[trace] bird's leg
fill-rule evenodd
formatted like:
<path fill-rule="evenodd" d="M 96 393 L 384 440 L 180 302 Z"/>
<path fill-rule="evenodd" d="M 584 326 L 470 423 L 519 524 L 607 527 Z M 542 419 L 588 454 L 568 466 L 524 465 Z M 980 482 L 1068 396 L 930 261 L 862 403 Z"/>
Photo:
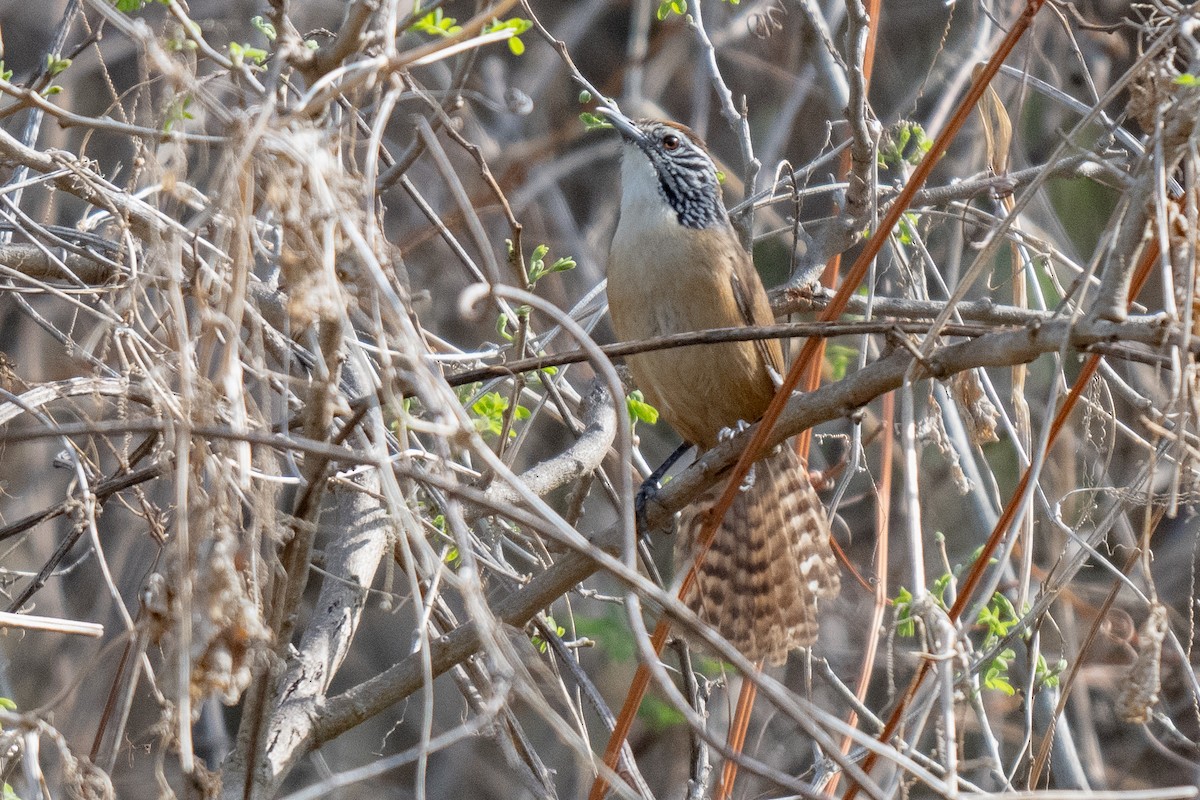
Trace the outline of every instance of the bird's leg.
<path fill-rule="evenodd" d="M 731 439 L 750 428 L 750 424 L 743 420 L 738 420 L 733 426 L 721 429 L 718 433 L 718 441 L 723 442 Z M 756 479 L 755 470 L 755 466 L 752 464 L 745 476 L 739 488 L 743 493 L 753 487 Z"/>
<path fill-rule="evenodd" d="M 646 514 L 648 504 L 655 499 L 660 489 L 660 481 L 667 472 L 693 445 L 683 442 L 676 449 L 641 485 L 635 496 L 635 509 L 637 528 L 645 533 L 648 529 Z"/>

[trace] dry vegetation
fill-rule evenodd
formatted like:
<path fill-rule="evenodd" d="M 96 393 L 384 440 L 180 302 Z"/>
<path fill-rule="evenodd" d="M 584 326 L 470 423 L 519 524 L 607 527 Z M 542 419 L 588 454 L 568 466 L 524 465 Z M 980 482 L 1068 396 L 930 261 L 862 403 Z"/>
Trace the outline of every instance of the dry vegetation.
<path fill-rule="evenodd" d="M 330 2 L 0 0 L 4 74 L 0 84 L 0 556 L 6 632 L 0 678 L 0 773 L 14 797 L 580 797 L 586 794 L 636 664 L 650 656 L 647 628 L 666 613 L 688 637 L 667 646 L 613 784 L 620 797 L 708 797 L 719 782 L 734 701 L 748 681 L 759 687 L 735 790 L 737 797 L 955 795 L 1194 798 L 1200 758 L 1200 688 L 1193 662 L 1197 527 L 1196 258 L 1200 162 L 1200 15 L 1182 3 L 893 2 L 873 21 L 859 0 L 690 0 L 685 11 L 653 0 Z M 670 592 L 670 515 L 722 477 L 752 433 L 679 467 L 646 512 L 651 534 L 634 533 L 633 491 L 675 446 L 666 426 L 631 420 L 605 318 L 602 270 L 617 210 L 617 137 L 579 119 L 608 97 L 632 114 L 676 118 L 702 133 L 724 165 L 726 196 L 787 326 L 750 334 L 823 338 L 821 389 L 791 396 L 770 442 L 815 429 L 810 465 L 823 470 L 845 560 L 842 596 L 825 608 L 819 645 L 764 673 L 703 631 Z M 1011 30 L 1015 47 L 977 105 L 963 105 L 973 76 Z M 967 123 L 944 147 L 929 144 L 959 116 Z"/>

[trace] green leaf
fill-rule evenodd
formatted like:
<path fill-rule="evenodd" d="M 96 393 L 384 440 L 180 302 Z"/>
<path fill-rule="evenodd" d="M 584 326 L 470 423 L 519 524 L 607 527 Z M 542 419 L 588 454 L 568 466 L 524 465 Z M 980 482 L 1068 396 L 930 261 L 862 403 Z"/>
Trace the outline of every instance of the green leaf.
<path fill-rule="evenodd" d="M 1060 683 L 1060 676 L 1066 669 L 1068 665 L 1065 659 L 1059 659 L 1053 667 L 1048 667 L 1043 655 L 1039 653 L 1037 665 L 1035 672 L 1035 679 L 1039 686 L 1049 688 L 1057 687 Z"/>
<path fill-rule="evenodd" d="M 602 129 L 610 129 L 614 126 L 607 119 L 587 111 L 580 113 L 579 118 L 587 131 Z"/>
<path fill-rule="evenodd" d="M 10 69 L 6 69 L 5 64 L 3 59 L 0 59 L 0 79 L 6 82 L 11 80 L 14 72 Z"/>
<path fill-rule="evenodd" d="M 1011 603 L 1003 594 L 996 592 L 986 607 L 980 610 L 977 622 L 986 628 L 985 641 L 993 641 L 1007 635 L 1010 629 L 1019 622 L 1019 617 Z"/>
<path fill-rule="evenodd" d="M 947 605 L 945 599 L 945 594 L 953 577 L 950 573 L 944 573 L 940 577 L 936 579 L 930 589 L 930 593 L 943 610 L 947 610 Z"/>
<path fill-rule="evenodd" d="M 645 401 L 643 393 L 639 390 L 634 390 L 626 398 L 628 412 L 632 422 L 642 421 L 652 425 L 656 423 L 659 417 L 659 412 L 656 408 Z"/>
<path fill-rule="evenodd" d="M 1193 87 L 1200 84 L 1200 78 L 1191 73 L 1184 73 L 1174 78 L 1174 83 L 1179 86 L 1188 87 Z"/>
<path fill-rule="evenodd" d="M 898 225 L 897 237 L 901 244 L 908 246 L 912 245 L 918 238 L 917 231 L 918 216 L 912 212 L 906 212 L 901 215 Z"/>
<path fill-rule="evenodd" d="M 880 145 L 878 152 L 878 165 L 884 168 L 895 168 L 904 163 L 915 165 L 927 154 L 933 143 L 920 124 L 906 120 L 902 120 L 890 128 Z"/>
<path fill-rule="evenodd" d="M 658 20 L 662 21 L 672 14 L 676 14 L 682 16 L 687 12 L 687 4 L 686 0 L 661 0 L 657 9 L 656 14 Z"/>
<path fill-rule="evenodd" d="M 460 405 L 465 405 L 470 399 L 482 386 L 482 382 L 476 382 L 456 387 L 455 392 Z"/>
<path fill-rule="evenodd" d="M 1008 679 L 1008 669 L 1015 656 L 1015 651 L 1007 648 L 1002 651 L 989 663 L 984 672 L 984 688 L 999 690 L 1009 696 L 1015 695 L 1015 690 Z"/>
<path fill-rule="evenodd" d="M 473 403 L 470 410 L 474 415 L 474 421 L 476 429 L 479 433 L 495 436 L 499 436 L 503 428 L 504 417 L 509 407 L 509 400 L 497 392 L 490 392 L 483 395 Z M 513 413 L 515 419 L 528 419 L 531 415 L 530 410 L 523 406 L 517 405 Z M 509 437 L 515 437 L 516 432 L 510 428 Z"/>
<path fill-rule="evenodd" d="M 428 13 L 413 25 L 414 29 L 426 34 L 446 38 L 461 32 L 462 28 L 456 22 L 456 18 L 444 16 L 443 11 L 439 8 Z"/>
<path fill-rule="evenodd" d="M 913 594 L 904 587 L 900 587 L 897 596 L 893 602 L 897 625 L 896 630 L 898 635 L 902 637 L 914 637 L 916 632 L 915 619 L 912 615 Z"/>
<path fill-rule="evenodd" d="M 141 10 L 145 4 L 145 0 L 115 0 L 115 6 L 117 10 L 123 13 L 132 13 Z"/>
<path fill-rule="evenodd" d="M 1006 677 L 993 670 L 989 669 L 984 679 L 984 686 L 989 689 L 998 690 L 1009 696 L 1015 695 L 1015 689 L 1008 681 Z"/>
<path fill-rule="evenodd" d="M 515 55 L 520 56 L 525 52 L 525 45 L 518 37 L 532 28 L 533 24 L 531 20 L 522 18 L 512 18 L 504 21 L 494 20 L 484 28 L 484 33 L 493 33 L 498 31 L 509 30 L 513 32 L 512 37 L 507 40 L 510 51 Z"/>
<path fill-rule="evenodd" d="M 199 37 L 201 32 L 200 26 L 193 21 L 189 20 L 186 26 L 194 35 L 194 38 L 189 38 L 183 26 L 173 26 L 173 33 L 166 40 L 167 49 L 173 52 L 193 51 L 198 49 L 198 43 L 193 39 Z"/>
<path fill-rule="evenodd" d="M 549 251 L 548 245 L 540 244 L 532 252 L 527 272 L 530 286 L 534 285 L 544 276 L 553 273 L 567 271 L 574 268 L 576 264 L 575 260 L 570 257 L 559 258 L 547 268 L 545 258 Z"/>
<path fill-rule="evenodd" d="M 508 330 L 509 326 L 509 322 L 507 313 L 501 312 L 498 317 L 497 326 L 496 330 L 499 336 L 510 342 L 514 340 L 513 335 Z"/>
<path fill-rule="evenodd" d="M 851 362 L 856 356 L 858 351 L 852 347 L 835 343 L 828 343 L 826 350 L 826 362 L 829 366 L 832 374 L 832 380 L 839 381 L 844 378 Z"/>
<path fill-rule="evenodd" d="M 169 134 L 175 124 L 184 120 L 190 120 L 195 118 L 188 110 L 192 101 L 192 95 L 183 95 L 173 99 L 166 111 L 163 132 Z"/>
<path fill-rule="evenodd" d="M 275 41 L 277 37 L 277 32 L 274 26 L 271 22 L 259 14 L 251 18 L 251 24 L 265 36 L 269 41 Z"/>
<path fill-rule="evenodd" d="M 586 90 L 582 90 L 579 94 L 578 99 L 579 104 L 585 104 L 591 101 L 592 97 L 591 93 Z"/>
<path fill-rule="evenodd" d="M 561 639 L 566 633 L 565 629 L 557 624 L 552 616 L 546 615 L 545 620 L 545 624 Z M 537 648 L 540 653 L 546 653 L 548 646 L 548 642 L 544 640 L 540 634 L 534 633 L 531 637 L 531 643 Z"/>
<path fill-rule="evenodd" d="M 72 61 L 70 58 L 61 57 L 54 54 L 47 54 L 47 74 L 52 78 L 57 76 L 63 72 L 71 65 Z"/>
<path fill-rule="evenodd" d="M 235 67 L 239 67 L 249 60 L 260 65 L 266 61 L 269 56 L 268 51 L 248 44 L 233 42 L 228 43 L 228 50 L 231 60 Z"/>

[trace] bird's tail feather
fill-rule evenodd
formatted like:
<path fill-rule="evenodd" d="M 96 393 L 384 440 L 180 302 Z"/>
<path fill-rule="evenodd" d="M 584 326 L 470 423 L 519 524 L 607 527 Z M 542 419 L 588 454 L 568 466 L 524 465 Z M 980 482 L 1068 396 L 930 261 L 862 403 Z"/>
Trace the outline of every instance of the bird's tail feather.
<path fill-rule="evenodd" d="M 772 664 L 783 664 L 790 650 L 815 643 L 818 631 L 817 599 L 836 596 L 840 583 L 838 566 L 831 547 L 828 519 L 799 456 L 786 445 L 754 465 L 754 483 L 741 491 L 724 517 L 684 602 L 752 661 L 763 659 Z M 692 564 L 702 523 L 725 486 L 720 482 L 683 512 L 675 551 L 676 569 L 680 574 Z"/>

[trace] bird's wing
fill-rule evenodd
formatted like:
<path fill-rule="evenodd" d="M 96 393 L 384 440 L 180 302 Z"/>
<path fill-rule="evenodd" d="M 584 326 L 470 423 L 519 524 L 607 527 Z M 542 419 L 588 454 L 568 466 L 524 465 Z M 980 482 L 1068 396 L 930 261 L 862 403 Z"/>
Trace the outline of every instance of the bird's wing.
<path fill-rule="evenodd" d="M 731 274 L 732 291 L 745 325 L 758 326 L 774 324 L 774 318 L 765 289 L 749 255 L 740 250 L 732 255 L 733 267 Z M 783 375 L 783 362 L 782 349 L 778 339 L 756 340 L 755 345 L 765 365 L 779 376 Z"/>

